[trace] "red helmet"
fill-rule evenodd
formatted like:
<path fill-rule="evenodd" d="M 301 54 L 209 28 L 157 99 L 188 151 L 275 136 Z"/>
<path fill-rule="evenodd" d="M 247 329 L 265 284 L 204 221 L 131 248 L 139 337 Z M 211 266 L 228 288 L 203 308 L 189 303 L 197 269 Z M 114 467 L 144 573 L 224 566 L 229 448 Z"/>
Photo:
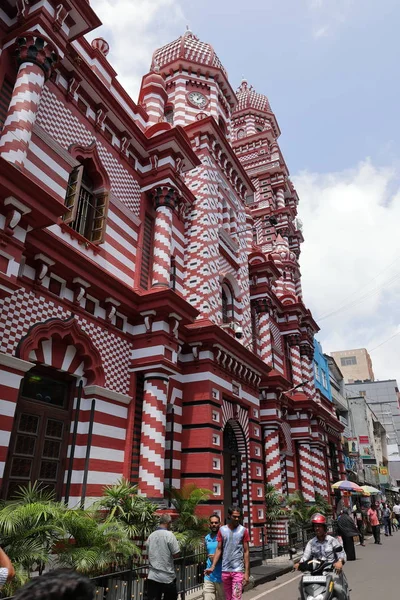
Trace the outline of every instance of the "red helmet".
<path fill-rule="evenodd" d="M 317 513 L 313 515 L 311 521 L 312 525 L 316 525 L 317 524 L 322 525 L 326 525 L 327 524 L 325 516 L 320 513 Z"/>

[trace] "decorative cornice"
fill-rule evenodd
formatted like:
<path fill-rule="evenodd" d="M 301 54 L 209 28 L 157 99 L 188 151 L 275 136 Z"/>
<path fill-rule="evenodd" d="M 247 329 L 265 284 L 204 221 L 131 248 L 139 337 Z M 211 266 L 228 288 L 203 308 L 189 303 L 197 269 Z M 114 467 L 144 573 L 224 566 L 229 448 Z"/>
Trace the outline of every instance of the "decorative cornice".
<path fill-rule="evenodd" d="M 177 207 L 181 197 L 177 189 L 172 187 L 163 186 L 153 188 L 150 192 L 156 209 L 159 207 L 164 206 L 172 209 L 173 211 Z"/>
<path fill-rule="evenodd" d="M 264 313 L 271 314 L 273 307 L 273 303 L 271 299 L 267 297 L 265 298 L 260 298 L 252 301 L 252 303 L 255 309 L 258 314 Z"/>
<path fill-rule="evenodd" d="M 42 35 L 35 32 L 26 32 L 25 34 L 16 39 L 16 43 L 15 54 L 18 66 L 26 62 L 31 62 L 41 67 L 47 80 L 50 76 L 53 68 L 57 63 L 59 58 L 54 45 L 49 39 Z"/>

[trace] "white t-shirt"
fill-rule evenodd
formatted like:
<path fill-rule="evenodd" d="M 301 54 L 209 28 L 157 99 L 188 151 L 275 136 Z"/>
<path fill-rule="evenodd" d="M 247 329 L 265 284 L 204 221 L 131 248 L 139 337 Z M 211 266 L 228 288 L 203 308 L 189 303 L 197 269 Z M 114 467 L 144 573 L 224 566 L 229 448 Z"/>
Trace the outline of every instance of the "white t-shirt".
<path fill-rule="evenodd" d="M 400 505 L 396 504 L 393 506 L 393 510 L 394 514 L 399 515 L 400 515 Z"/>
<path fill-rule="evenodd" d="M 176 577 L 173 556 L 179 553 L 180 550 L 178 542 L 174 534 L 170 531 L 163 528 L 159 528 L 150 535 L 147 541 L 147 546 L 149 561 L 149 570 L 148 579 L 162 583 L 172 583 Z"/>
<path fill-rule="evenodd" d="M 6 582 L 8 578 L 9 572 L 7 568 L 0 568 L 0 590 Z"/>

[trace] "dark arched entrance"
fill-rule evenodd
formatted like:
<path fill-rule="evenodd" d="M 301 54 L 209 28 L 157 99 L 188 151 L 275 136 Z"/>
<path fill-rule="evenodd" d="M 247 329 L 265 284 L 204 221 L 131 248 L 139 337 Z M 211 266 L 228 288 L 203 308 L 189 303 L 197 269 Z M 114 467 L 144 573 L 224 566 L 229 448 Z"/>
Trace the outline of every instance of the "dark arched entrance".
<path fill-rule="evenodd" d="M 241 469 L 241 455 L 239 451 L 238 444 L 235 432 L 232 426 L 228 421 L 225 426 L 223 435 L 224 481 L 224 513 L 226 518 L 228 506 L 235 504 L 242 506 L 242 492 Z"/>
<path fill-rule="evenodd" d="M 54 492 L 57 499 L 61 499 L 70 424 L 73 395 L 76 380 L 69 375 L 48 367 L 38 366 L 27 373 L 22 381 L 17 404 L 4 475 L 2 495 L 7 499 L 12 498 L 19 487 L 37 482 L 49 491 Z"/>

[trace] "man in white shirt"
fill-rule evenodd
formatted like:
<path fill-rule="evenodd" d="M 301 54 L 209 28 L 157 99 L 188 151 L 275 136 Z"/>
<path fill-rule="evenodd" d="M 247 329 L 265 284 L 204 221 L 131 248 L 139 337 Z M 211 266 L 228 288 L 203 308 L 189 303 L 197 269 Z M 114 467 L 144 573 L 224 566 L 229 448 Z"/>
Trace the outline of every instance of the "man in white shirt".
<path fill-rule="evenodd" d="M 399 527 L 400 527 L 400 505 L 396 500 L 396 502 L 393 507 L 393 509 L 392 509 L 396 519 Z"/>
<path fill-rule="evenodd" d="M 147 582 L 147 596 L 148 600 L 161 600 L 162 594 L 165 600 L 177 600 L 178 593 L 177 592 L 175 568 L 174 567 L 174 558 L 178 558 L 180 550 L 178 542 L 174 534 L 170 531 L 171 521 L 171 516 L 168 514 L 163 514 L 160 518 L 159 527 L 149 537 L 147 541 L 147 547 L 149 562 L 149 572 Z"/>
<path fill-rule="evenodd" d="M 4 585 L 5 583 L 14 577 L 15 571 L 13 566 L 9 558 L 4 551 L 0 547 L 0 590 Z"/>

